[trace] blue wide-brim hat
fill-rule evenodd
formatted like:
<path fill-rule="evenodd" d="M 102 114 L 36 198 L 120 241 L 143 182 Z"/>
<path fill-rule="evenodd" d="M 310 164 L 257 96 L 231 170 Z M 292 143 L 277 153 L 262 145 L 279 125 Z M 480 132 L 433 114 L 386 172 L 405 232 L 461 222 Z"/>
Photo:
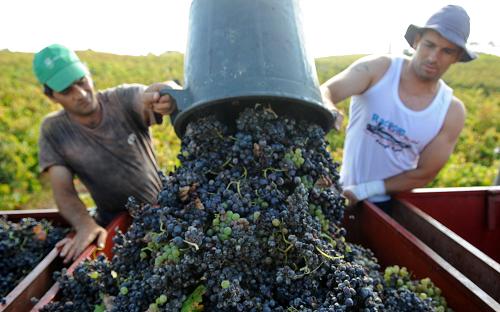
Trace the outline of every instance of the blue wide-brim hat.
<path fill-rule="evenodd" d="M 477 58 L 476 54 L 467 48 L 466 44 L 470 31 L 470 19 L 467 13 L 462 7 L 453 5 L 446 6 L 430 17 L 426 24 L 421 27 L 411 24 L 406 31 L 405 37 L 410 46 L 413 46 L 416 35 L 426 29 L 430 29 L 438 32 L 441 36 L 463 49 L 464 52 L 459 61 L 462 62 L 468 62 Z"/>

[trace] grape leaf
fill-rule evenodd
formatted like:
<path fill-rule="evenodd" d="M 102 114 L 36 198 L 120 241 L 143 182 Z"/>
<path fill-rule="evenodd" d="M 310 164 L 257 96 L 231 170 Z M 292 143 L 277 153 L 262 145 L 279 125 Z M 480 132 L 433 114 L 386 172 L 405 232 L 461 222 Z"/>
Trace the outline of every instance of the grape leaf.
<path fill-rule="evenodd" d="M 183 304 L 182 309 L 181 307 L 181 312 L 199 312 L 203 311 L 203 305 L 201 304 L 203 300 L 202 296 L 204 295 L 207 289 L 204 285 L 199 285 L 193 292 L 186 300 Z"/>

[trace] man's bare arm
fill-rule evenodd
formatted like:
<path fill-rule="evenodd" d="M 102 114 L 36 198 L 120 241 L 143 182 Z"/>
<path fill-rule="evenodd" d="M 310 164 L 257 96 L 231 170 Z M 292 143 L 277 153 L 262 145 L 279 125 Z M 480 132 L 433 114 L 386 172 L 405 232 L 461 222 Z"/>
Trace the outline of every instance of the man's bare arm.
<path fill-rule="evenodd" d="M 465 110 L 463 105 L 458 99 L 454 99 L 450 106 L 449 110 L 442 128 L 436 137 L 425 147 L 420 156 L 418 164 L 416 169 L 407 171 L 387 179 L 384 181 L 385 187 L 387 193 L 392 193 L 410 190 L 414 188 L 421 187 L 432 181 L 447 161 L 452 153 L 465 122 Z"/>
<path fill-rule="evenodd" d="M 368 56 L 360 59 L 353 63 L 345 70 L 326 81 L 320 88 L 321 93 L 324 104 L 337 114 L 337 117 L 334 126 L 336 130 L 340 130 L 343 119 L 343 114 L 336 106 L 336 104 L 353 95 L 358 95 L 364 92 L 376 81 L 383 75 L 390 64 L 390 59 L 387 57 L 376 57 Z"/>
<path fill-rule="evenodd" d="M 72 240 L 66 238 L 59 242 L 56 246 L 61 248 L 60 256 L 65 257 L 65 262 L 75 259 L 88 245 L 97 238 L 99 246 L 104 247 L 105 240 L 107 234 L 105 229 L 96 224 L 93 218 L 89 215 L 85 206 L 78 196 L 77 192 L 74 186 L 73 177 L 69 169 L 63 166 L 53 166 L 48 169 L 49 175 L 54 197 L 60 213 L 74 228 L 77 233 Z"/>
<path fill-rule="evenodd" d="M 365 91 L 384 74 L 390 64 L 390 58 L 384 56 L 374 57 L 371 56 L 367 57 L 363 57 L 352 64 L 346 69 L 340 73 L 332 77 L 321 86 L 321 90 L 323 98 L 335 104 L 351 96 L 361 94 Z"/>
<path fill-rule="evenodd" d="M 82 223 L 93 221 L 91 216 L 89 215 L 85 206 L 78 196 L 77 192 L 74 186 L 72 173 L 65 167 L 63 166 L 51 166 L 48 171 L 54 197 L 60 213 L 70 224 L 76 228 Z"/>

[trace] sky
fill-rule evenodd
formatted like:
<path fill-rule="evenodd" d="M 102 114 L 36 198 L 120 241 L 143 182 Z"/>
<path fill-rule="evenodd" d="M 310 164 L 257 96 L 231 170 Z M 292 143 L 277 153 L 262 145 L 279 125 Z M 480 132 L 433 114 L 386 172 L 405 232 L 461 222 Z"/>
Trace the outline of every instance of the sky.
<path fill-rule="evenodd" d="M 65 0 L 0 0 L 0 49 L 23 52 L 35 52 L 52 43 L 59 43 L 75 50 L 91 50 L 116 54 L 133 55 L 159 54 L 169 51 L 185 52 L 190 0 L 87 0 L 83 1 Z M 307 51 L 315 57 L 352 54 L 391 53 L 399 53 L 409 47 L 403 37 L 409 24 L 423 25 L 430 15 L 447 4 L 458 4 L 466 9 L 471 19 L 470 48 L 477 51 L 500 55 L 500 0 L 457 0 L 453 1 L 433 0 L 342 0 L 300 0 L 303 16 L 303 28 Z"/>

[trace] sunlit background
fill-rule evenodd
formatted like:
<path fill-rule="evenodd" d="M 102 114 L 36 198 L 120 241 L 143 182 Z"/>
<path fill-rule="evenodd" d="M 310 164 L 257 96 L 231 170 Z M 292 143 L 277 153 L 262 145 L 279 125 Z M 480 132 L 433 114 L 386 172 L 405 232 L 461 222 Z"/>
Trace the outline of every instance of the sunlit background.
<path fill-rule="evenodd" d="M 94 0 L 79 1 L 63 0 L 2 0 L 0 4 L 0 49 L 7 49 L 11 51 L 36 52 L 45 46 L 55 42 L 63 44 L 75 50 L 91 50 L 119 54 L 134 55 L 159 54 L 169 51 L 185 52 L 190 0 L 144 0 L 140 1 Z M 410 22 L 422 26 L 431 14 L 446 4 L 457 4 L 463 6 L 468 12 L 471 18 L 471 34 L 469 39 L 470 47 L 477 51 L 500 55 L 500 1 L 487 0 L 451 1 L 438 0 L 398 1 L 380 0 L 376 1 L 360 0 L 337 1 L 329 0 L 300 0 L 304 19 L 304 29 L 308 50 L 315 57 L 338 55 L 376 53 L 399 53 L 408 47 L 403 37 L 405 31 Z"/>

